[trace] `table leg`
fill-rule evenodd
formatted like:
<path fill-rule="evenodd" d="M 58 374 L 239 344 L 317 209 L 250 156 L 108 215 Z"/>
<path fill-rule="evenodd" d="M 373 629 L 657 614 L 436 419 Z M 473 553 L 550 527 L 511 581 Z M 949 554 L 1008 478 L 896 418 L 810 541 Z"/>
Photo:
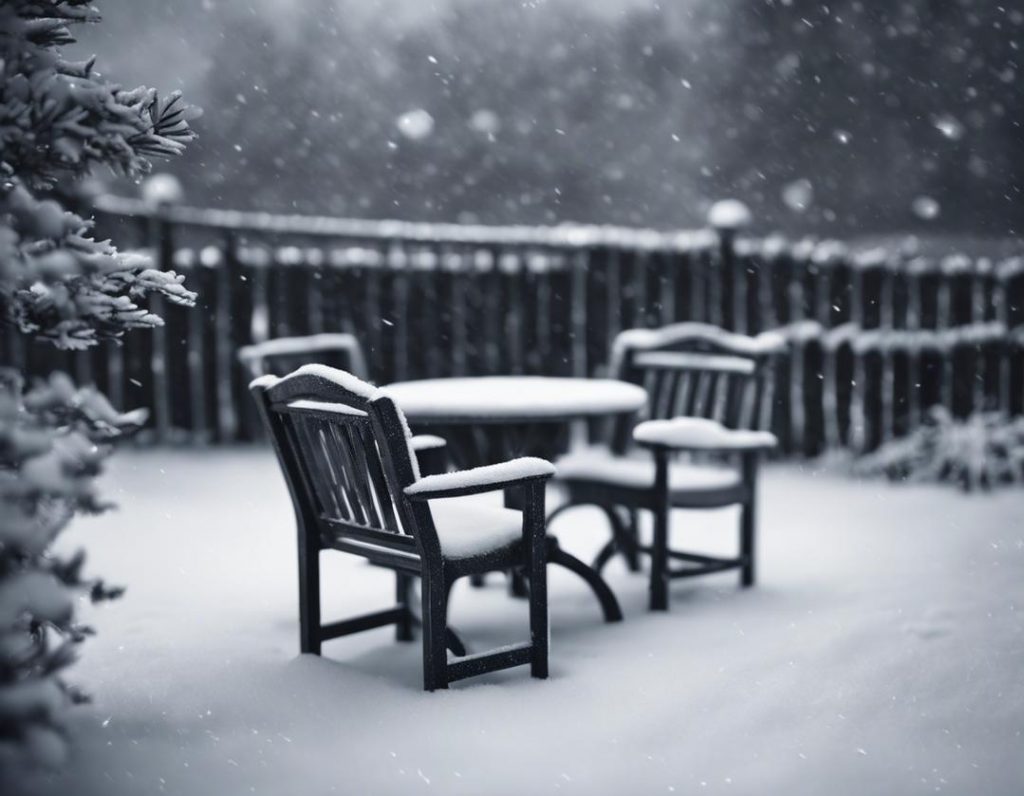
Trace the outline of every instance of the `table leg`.
<path fill-rule="evenodd" d="M 609 587 L 596 571 L 578 559 L 563 550 L 555 543 L 549 545 L 548 556 L 548 562 L 562 566 L 573 572 L 583 579 L 591 589 L 600 602 L 604 615 L 605 621 L 609 623 L 621 621 L 623 617 L 622 611 L 614 594 Z"/>

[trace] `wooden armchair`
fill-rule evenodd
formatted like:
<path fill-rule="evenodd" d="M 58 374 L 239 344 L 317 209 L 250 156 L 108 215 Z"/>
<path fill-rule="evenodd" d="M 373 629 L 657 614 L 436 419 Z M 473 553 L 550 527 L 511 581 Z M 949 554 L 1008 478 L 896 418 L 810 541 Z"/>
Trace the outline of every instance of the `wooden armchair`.
<path fill-rule="evenodd" d="M 605 511 L 614 535 L 593 564 L 599 571 L 615 553 L 623 553 L 631 569 L 637 570 L 639 554 L 650 555 L 650 609 L 667 610 L 669 580 L 740 568 L 742 586 L 753 585 L 756 575 L 756 485 L 759 454 L 775 445 L 775 437 L 763 429 L 769 424 L 772 399 L 769 359 L 783 348 L 784 340 L 773 332 L 751 337 L 734 334 L 704 324 L 682 323 L 655 330 L 638 329 L 621 332 L 614 345 L 611 375 L 644 386 L 650 396 L 642 416 L 615 422 L 603 446 L 572 452 L 556 463 L 569 500 L 556 513 L 578 504 L 596 504 Z M 741 505 L 739 555 L 725 559 L 668 548 L 671 508 L 703 509 Z M 638 510 L 652 512 L 654 529 L 651 545 L 642 545 L 638 535 Z"/>
<path fill-rule="evenodd" d="M 263 376 L 252 382 L 251 390 L 269 431 L 293 501 L 298 532 L 301 652 L 319 654 L 322 641 L 394 623 L 398 640 L 411 641 L 414 620 L 409 587 L 412 577 L 421 577 L 424 688 L 429 691 L 447 687 L 453 680 L 529 663 L 533 677 L 547 677 L 548 635 L 545 558 L 544 488 L 555 468 L 543 459 L 525 458 L 465 471 L 421 476 L 405 419 L 392 400 L 351 374 L 321 365 L 305 365 L 286 377 Z M 461 647 L 447 627 L 446 614 L 450 589 L 458 578 L 485 572 L 522 567 L 529 576 L 530 641 L 448 662 L 446 647 Z M 397 604 L 379 612 L 322 625 L 319 592 L 319 553 L 327 548 L 353 554 L 395 571 Z M 503 490 L 520 490 L 522 511 L 487 507 L 457 499 L 461 496 Z"/>

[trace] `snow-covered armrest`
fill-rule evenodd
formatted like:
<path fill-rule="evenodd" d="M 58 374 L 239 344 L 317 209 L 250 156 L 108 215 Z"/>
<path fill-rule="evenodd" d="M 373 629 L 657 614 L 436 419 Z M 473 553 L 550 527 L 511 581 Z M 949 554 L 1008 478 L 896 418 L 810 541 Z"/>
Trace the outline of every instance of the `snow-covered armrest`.
<path fill-rule="evenodd" d="M 679 450 L 720 452 L 766 450 L 777 446 L 777 438 L 768 431 L 739 430 L 729 429 L 710 419 L 681 417 L 664 420 L 653 420 L 640 423 L 634 428 L 633 437 L 638 444 L 650 447 L 663 447 Z"/>
<path fill-rule="evenodd" d="M 497 464 L 484 466 L 465 470 L 422 477 L 404 490 L 406 497 L 415 500 L 426 500 L 487 492 L 506 488 L 530 481 L 550 478 L 555 472 L 554 466 L 548 461 L 532 457 L 523 457 Z"/>

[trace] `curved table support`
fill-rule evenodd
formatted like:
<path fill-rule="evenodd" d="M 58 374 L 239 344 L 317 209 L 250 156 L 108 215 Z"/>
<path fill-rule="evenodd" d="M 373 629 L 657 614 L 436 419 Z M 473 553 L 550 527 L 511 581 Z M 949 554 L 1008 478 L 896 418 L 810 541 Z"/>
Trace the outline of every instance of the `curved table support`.
<path fill-rule="evenodd" d="M 624 618 L 622 612 L 614 593 L 596 571 L 577 558 L 561 549 L 556 542 L 548 547 L 548 563 L 562 566 L 579 576 L 591 589 L 601 605 L 605 621 L 609 623 L 618 622 Z"/>
<path fill-rule="evenodd" d="M 601 506 L 608 518 L 612 531 L 612 538 L 599 552 L 591 566 L 600 573 L 613 556 L 620 553 L 625 557 L 627 568 L 632 572 L 640 571 L 639 554 L 643 551 L 638 538 L 637 518 L 635 512 L 630 512 L 628 523 L 623 521 L 613 507 L 603 505 Z"/>
<path fill-rule="evenodd" d="M 599 573 L 615 554 L 620 553 L 625 557 L 627 568 L 632 572 L 640 571 L 639 555 L 642 551 L 639 544 L 636 511 L 625 511 L 628 519 L 624 520 L 615 507 L 609 504 L 591 503 L 603 511 L 607 518 L 612 532 L 612 538 L 602 547 L 591 566 Z M 547 518 L 548 525 L 559 515 L 569 509 L 588 504 L 582 503 L 565 503 L 550 513 Z"/>

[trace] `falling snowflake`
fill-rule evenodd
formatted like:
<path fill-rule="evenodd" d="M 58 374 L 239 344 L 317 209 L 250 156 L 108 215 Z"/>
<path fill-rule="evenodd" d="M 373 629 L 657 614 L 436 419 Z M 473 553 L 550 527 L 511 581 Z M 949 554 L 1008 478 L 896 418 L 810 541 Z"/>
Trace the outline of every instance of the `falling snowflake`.
<path fill-rule="evenodd" d="M 469 121 L 469 126 L 474 130 L 483 134 L 492 136 L 498 133 L 501 127 L 501 121 L 498 115 L 494 111 L 487 109 L 479 109 L 473 113 Z"/>
<path fill-rule="evenodd" d="M 430 113 L 423 109 L 414 109 L 399 116 L 396 120 L 396 125 L 400 133 L 407 138 L 413 140 L 420 140 L 429 136 L 434 128 L 434 120 Z"/>
<path fill-rule="evenodd" d="M 962 123 L 954 117 L 948 114 L 944 114 L 933 118 L 932 122 L 934 127 L 946 138 L 950 140 L 959 140 L 964 136 L 965 129 Z"/>
<path fill-rule="evenodd" d="M 789 208 L 795 212 L 802 212 L 806 211 L 813 201 L 814 195 L 813 185 L 810 180 L 803 178 L 789 183 L 783 186 L 781 193 L 782 200 Z"/>
<path fill-rule="evenodd" d="M 939 216 L 941 208 L 938 202 L 933 198 L 926 196 L 919 196 L 913 200 L 911 207 L 914 214 L 923 220 L 933 220 Z"/>

